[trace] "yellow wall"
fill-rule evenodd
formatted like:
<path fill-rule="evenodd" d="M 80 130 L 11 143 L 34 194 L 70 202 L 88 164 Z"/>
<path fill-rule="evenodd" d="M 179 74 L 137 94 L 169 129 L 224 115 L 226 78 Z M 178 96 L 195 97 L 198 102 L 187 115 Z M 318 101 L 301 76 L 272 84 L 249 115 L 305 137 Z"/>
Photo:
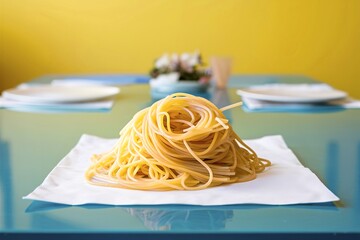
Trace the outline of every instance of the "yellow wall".
<path fill-rule="evenodd" d="M 44 74 L 59 73 L 147 73 L 155 57 L 167 52 L 200 50 L 205 58 L 214 55 L 232 55 L 234 59 L 234 73 L 301 73 L 329 83 L 346 91 L 360 99 L 360 0 L 215 0 L 36 0 L 0 0 L 0 89 L 8 88 L 22 82 Z"/>

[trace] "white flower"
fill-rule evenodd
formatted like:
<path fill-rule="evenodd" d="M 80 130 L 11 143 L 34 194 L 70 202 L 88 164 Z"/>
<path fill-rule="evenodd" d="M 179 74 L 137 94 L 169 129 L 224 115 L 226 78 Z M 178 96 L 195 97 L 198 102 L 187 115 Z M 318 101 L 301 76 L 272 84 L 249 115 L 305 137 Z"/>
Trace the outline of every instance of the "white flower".
<path fill-rule="evenodd" d="M 188 62 L 188 63 L 190 66 L 194 66 L 200 64 L 200 54 L 198 52 L 194 52 L 196 53 L 192 54 Z"/>
<path fill-rule="evenodd" d="M 186 53 L 184 53 L 182 54 L 180 59 L 183 65 L 190 67 L 192 67 L 196 65 L 200 64 L 200 54 L 197 52 L 196 52 L 192 54 Z"/>
<path fill-rule="evenodd" d="M 159 69 L 160 68 L 170 67 L 171 61 L 171 60 L 168 54 L 164 54 L 163 56 L 156 60 L 155 65 L 155 67 Z"/>
<path fill-rule="evenodd" d="M 173 55 L 172 53 L 170 67 L 171 71 L 176 71 L 178 67 L 180 61 L 179 56 L 178 54 L 174 53 Z"/>
<path fill-rule="evenodd" d="M 178 63 L 179 61 L 179 55 L 175 53 L 173 55 L 172 53 L 171 60 L 173 63 Z"/>
<path fill-rule="evenodd" d="M 182 54 L 181 54 L 180 58 L 181 62 L 186 63 L 187 63 L 190 58 L 191 57 L 189 53 L 184 53 Z"/>

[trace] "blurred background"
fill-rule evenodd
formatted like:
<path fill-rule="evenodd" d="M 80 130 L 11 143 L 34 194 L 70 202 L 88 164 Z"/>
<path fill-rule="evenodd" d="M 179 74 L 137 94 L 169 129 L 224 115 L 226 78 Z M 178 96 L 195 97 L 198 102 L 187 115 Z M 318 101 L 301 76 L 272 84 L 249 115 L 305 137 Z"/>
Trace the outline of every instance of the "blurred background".
<path fill-rule="evenodd" d="M 87 74 L 148 73 L 155 58 L 165 53 L 200 51 L 207 62 L 210 56 L 216 55 L 233 56 L 233 74 L 303 74 L 325 82 L 347 92 L 354 97 L 360 98 L 360 0 L 193 0 L 32 0 L 0 0 L 0 90 L 13 87 L 22 82 L 47 74 Z"/>

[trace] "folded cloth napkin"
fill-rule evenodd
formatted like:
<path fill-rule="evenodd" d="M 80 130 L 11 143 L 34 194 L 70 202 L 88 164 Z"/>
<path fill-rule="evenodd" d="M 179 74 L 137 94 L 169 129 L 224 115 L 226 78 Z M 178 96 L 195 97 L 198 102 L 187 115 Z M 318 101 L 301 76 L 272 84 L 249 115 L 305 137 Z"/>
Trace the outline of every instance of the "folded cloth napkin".
<path fill-rule="evenodd" d="M 272 162 L 272 166 L 259 174 L 256 179 L 248 182 L 225 185 L 202 190 L 188 191 L 146 191 L 96 186 L 87 183 L 84 176 L 86 170 L 90 164 L 90 157 L 94 154 L 108 151 L 116 143 L 118 139 L 105 139 L 88 135 L 83 135 L 78 143 L 59 163 L 50 173 L 41 185 L 24 198 L 28 199 L 74 205 L 88 204 L 92 203 L 99 204 L 122 205 L 149 205 L 172 204 L 207 205 L 254 204 L 282 205 L 291 204 L 329 202 L 340 199 L 327 189 L 311 170 L 301 165 L 293 152 L 289 149 L 281 136 L 268 136 L 259 139 L 244 141 L 257 152 L 259 156 L 268 159 Z"/>
<path fill-rule="evenodd" d="M 242 96 L 243 103 L 243 109 L 248 112 L 306 112 L 329 111 L 356 108 L 360 108 L 360 101 L 352 99 L 346 96 L 346 94 L 337 90 L 326 84 L 267 84 L 263 85 L 259 85 L 250 87 L 244 90 L 240 89 L 236 92 Z M 337 95 L 341 98 L 336 99 Z M 251 94 L 256 93 L 255 96 Z M 250 94 L 247 93 L 248 89 Z"/>
<path fill-rule="evenodd" d="M 149 81 L 149 77 L 148 77 L 144 75 L 121 75 L 117 76 L 115 75 L 113 76 L 87 76 L 89 77 L 84 76 L 83 78 L 60 78 L 52 80 L 51 84 L 53 85 L 60 86 L 67 86 L 98 85 L 109 85 L 116 86 L 120 85 L 139 84 L 147 84 Z"/>

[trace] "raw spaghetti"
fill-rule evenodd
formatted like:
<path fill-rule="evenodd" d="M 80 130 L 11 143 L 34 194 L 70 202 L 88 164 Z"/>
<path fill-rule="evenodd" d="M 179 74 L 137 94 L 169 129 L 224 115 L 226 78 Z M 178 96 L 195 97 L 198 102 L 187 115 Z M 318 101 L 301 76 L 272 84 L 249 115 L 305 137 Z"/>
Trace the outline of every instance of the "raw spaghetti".
<path fill-rule="evenodd" d="M 111 187 L 145 190 L 198 190 L 223 184 L 248 181 L 256 178 L 256 174 L 263 171 L 271 163 L 267 160 L 259 158 L 253 150 L 245 144 L 237 134 L 232 129 L 222 111 L 241 105 L 238 103 L 219 109 L 211 102 L 203 98 L 183 93 L 176 93 L 156 102 L 151 106 L 138 112 L 128 124 L 121 130 L 119 140 L 109 152 L 94 155 L 92 159 L 93 163 L 86 172 L 85 177 L 92 184 Z"/>

